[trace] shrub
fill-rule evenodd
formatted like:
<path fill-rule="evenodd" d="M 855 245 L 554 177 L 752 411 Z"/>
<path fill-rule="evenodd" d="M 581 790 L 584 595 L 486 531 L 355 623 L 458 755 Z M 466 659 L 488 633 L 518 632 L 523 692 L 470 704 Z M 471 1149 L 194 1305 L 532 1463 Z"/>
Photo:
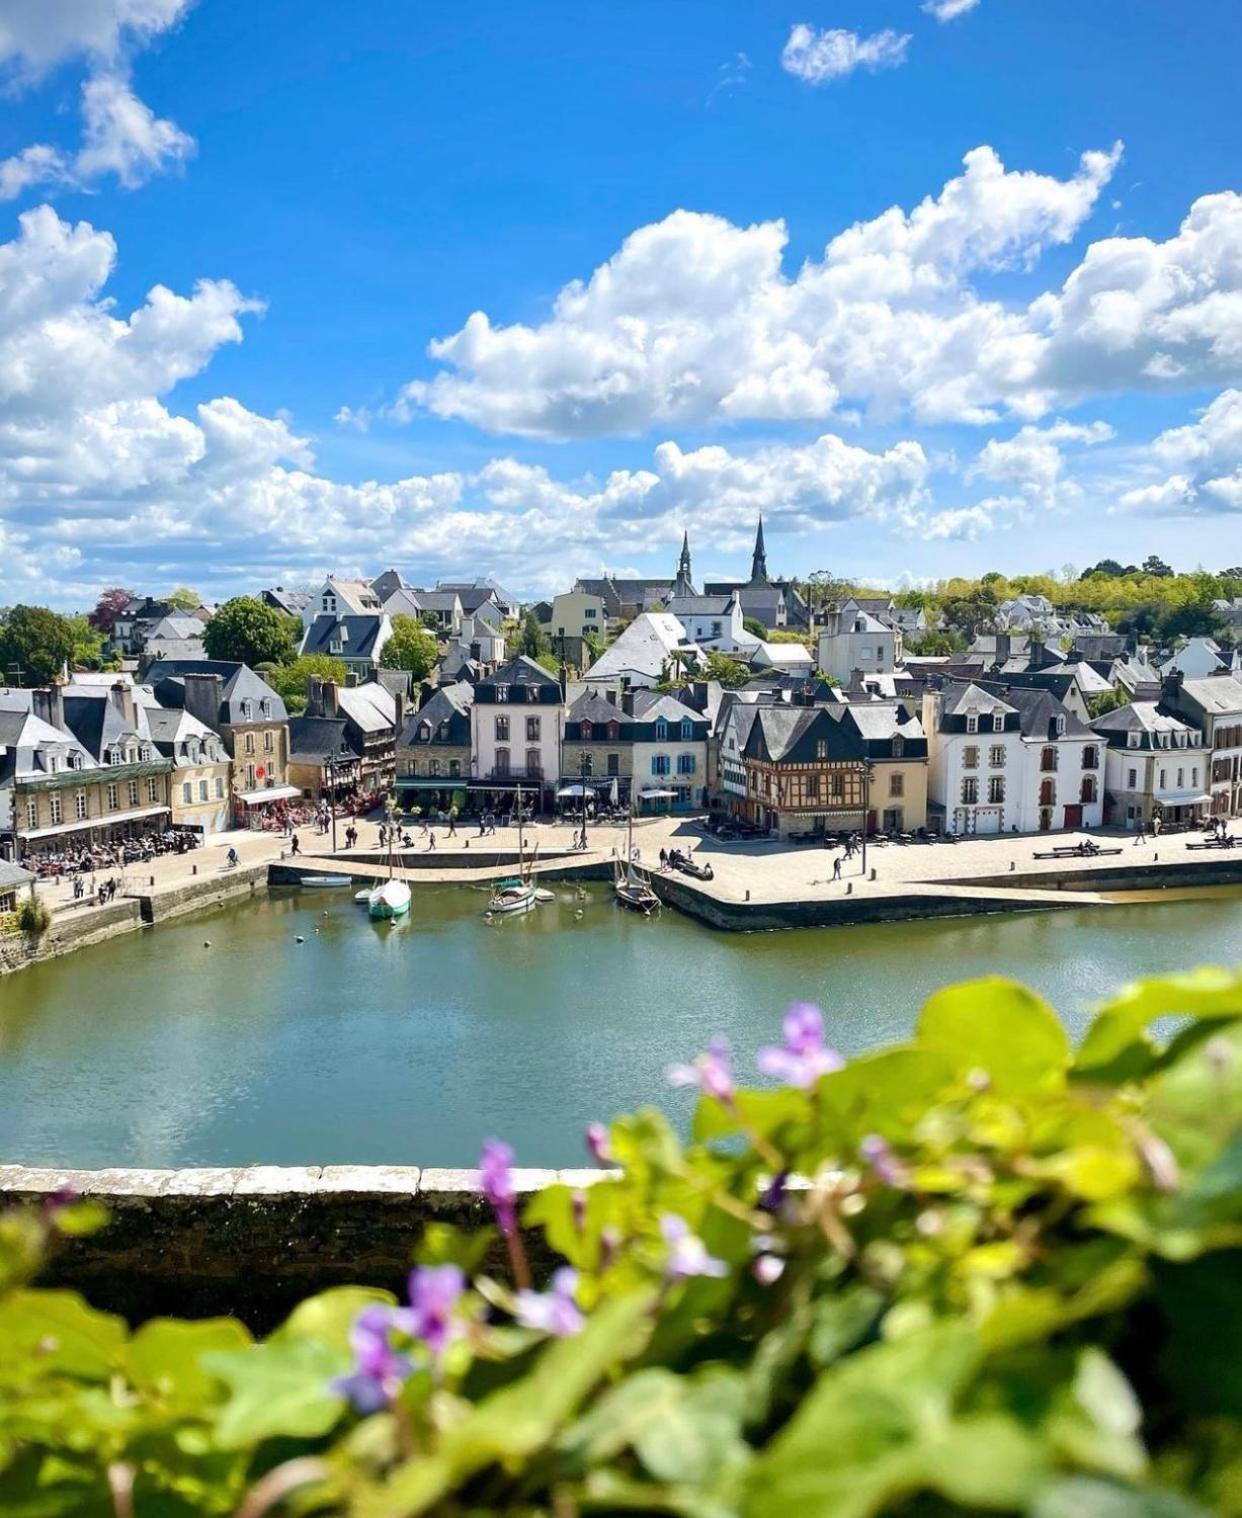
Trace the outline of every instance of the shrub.
<path fill-rule="evenodd" d="M 568 1262 L 545 1291 L 529 1285 L 508 1150 L 487 1144 L 480 1178 L 510 1260 L 507 1280 L 480 1271 L 491 1239 L 431 1226 L 421 1240 L 408 1303 L 357 1287 L 313 1297 L 261 1344 L 233 1321 L 151 1321 L 135 1332 L 70 1293 L 29 1288 L 48 1229 L 93 1226 L 80 1207 L 6 1219 L 0 1239 L 0 1510 L 9 1513 L 354 1513 L 365 1516 L 663 1512 L 699 1518 L 1025 1512 L 1037 1518 L 1177 1518 L 1242 1512 L 1242 978 L 1202 971 L 1131 986 L 1102 1009 L 1075 1054 L 1054 1012 L 1029 990 L 996 978 L 933 995 L 910 1042 L 844 1063 L 825 1046 L 817 1008 L 790 1008 L 783 1045 L 759 1055 L 776 1088 L 739 1090 L 722 1045 L 669 1075 L 701 1090 L 688 1146 L 653 1109 L 588 1132 L 592 1152 L 617 1170 L 579 1192 L 555 1185 L 527 1203 L 523 1221 Z M 1148 1030 L 1173 1013 L 1184 1022 L 1163 1045 Z"/>
<path fill-rule="evenodd" d="M 18 931 L 37 938 L 47 931 L 51 922 L 51 913 L 45 904 L 32 894 L 23 899 L 19 904 L 15 915 Z"/>

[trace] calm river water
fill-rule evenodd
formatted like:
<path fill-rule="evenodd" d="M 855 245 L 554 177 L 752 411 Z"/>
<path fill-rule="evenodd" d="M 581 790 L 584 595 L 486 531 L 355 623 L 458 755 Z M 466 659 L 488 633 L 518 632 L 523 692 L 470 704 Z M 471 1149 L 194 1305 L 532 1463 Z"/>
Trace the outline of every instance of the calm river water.
<path fill-rule="evenodd" d="M 833 1041 L 847 1053 L 904 1036 L 924 995 L 948 981 L 989 973 L 1014 974 L 1048 995 L 1076 1032 L 1093 1002 L 1133 975 L 1206 963 L 1242 963 L 1242 894 L 1039 915 L 745 936 L 714 934 L 670 912 L 650 924 L 619 910 L 598 887 L 584 904 L 563 886 L 557 904 L 494 928 L 481 922 L 482 895 L 464 888 L 416 890 L 414 920 L 396 927 L 372 924 L 347 892 L 283 894 L 122 938 L 0 981 L 0 1161 L 73 1166 L 379 1162 L 473 1164 L 483 1136 L 506 1136 L 527 1165 L 577 1164 L 584 1123 L 654 1099 L 685 1116 L 689 1099 L 663 1090 L 661 1071 L 721 1030 L 733 1040 L 740 1065 L 774 1035 L 787 1002 L 810 997 L 825 1006 Z"/>

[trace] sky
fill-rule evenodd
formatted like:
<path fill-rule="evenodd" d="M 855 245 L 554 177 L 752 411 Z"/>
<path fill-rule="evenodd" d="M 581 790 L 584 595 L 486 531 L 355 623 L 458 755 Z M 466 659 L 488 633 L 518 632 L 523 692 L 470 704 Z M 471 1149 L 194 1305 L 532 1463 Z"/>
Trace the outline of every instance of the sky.
<path fill-rule="evenodd" d="M 1218 0 L 626 0 L 453 0 L 0 0 L 0 600 L 87 607 L 106 584 L 153 592 L 188 583 L 208 598 L 397 566 L 413 584 L 489 572 L 517 594 L 547 594 L 598 572 L 671 574 L 686 530 L 699 579 L 744 575 L 760 511 L 773 573 L 830 572 L 896 588 L 959 573 L 1041 571 L 1158 553 L 1181 569 L 1242 563 L 1242 126 L 1236 107 L 1242 5 Z"/>

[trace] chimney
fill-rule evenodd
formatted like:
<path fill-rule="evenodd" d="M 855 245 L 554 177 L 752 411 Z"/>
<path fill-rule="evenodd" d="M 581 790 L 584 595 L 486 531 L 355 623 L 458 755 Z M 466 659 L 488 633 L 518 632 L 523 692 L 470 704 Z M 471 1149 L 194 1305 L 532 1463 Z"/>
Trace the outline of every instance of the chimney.
<path fill-rule="evenodd" d="M 62 686 L 54 681 L 47 686 L 32 691 L 32 711 L 34 715 L 50 725 L 64 731 L 65 726 L 63 692 Z"/>
<path fill-rule="evenodd" d="M 137 719 L 136 704 L 132 685 L 125 681 L 119 679 L 110 687 L 109 698 L 120 714 L 128 731 L 137 731 Z"/>
<path fill-rule="evenodd" d="M 339 684 L 333 680 L 322 680 L 321 688 L 322 715 L 326 717 L 337 717 L 339 709 Z"/>
<path fill-rule="evenodd" d="M 621 704 L 623 712 L 629 716 L 634 716 L 634 691 L 627 690 L 622 693 Z"/>
<path fill-rule="evenodd" d="M 217 673 L 187 673 L 183 676 L 185 695 L 184 709 L 214 730 L 219 730 L 222 693 L 222 679 Z"/>
<path fill-rule="evenodd" d="M 323 716 L 323 681 L 321 676 L 307 676 L 306 685 L 307 700 L 306 713 L 311 716 Z"/>
<path fill-rule="evenodd" d="M 1170 702 L 1176 702 L 1182 690 L 1184 679 L 1183 673 L 1179 670 L 1173 670 L 1163 678 L 1161 688 L 1161 699 Z"/>
<path fill-rule="evenodd" d="M 1010 657 L 1011 643 L 1010 636 L 1007 632 L 996 634 L 996 665 L 1003 665 Z"/>
<path fill-rule="evenodd" d="M 610 687 L 605 693 L 606 698 L 611 705 L 616 706 L 617 704 L 617 693 L 615 689 Z"/>
<path fill-rule="evenodd" d="M 395 718 L 395 726 L 398 736 L 403 731 L 405 723 L 407 696 L 404 691 L 399 690 L 394 696 Z"/>

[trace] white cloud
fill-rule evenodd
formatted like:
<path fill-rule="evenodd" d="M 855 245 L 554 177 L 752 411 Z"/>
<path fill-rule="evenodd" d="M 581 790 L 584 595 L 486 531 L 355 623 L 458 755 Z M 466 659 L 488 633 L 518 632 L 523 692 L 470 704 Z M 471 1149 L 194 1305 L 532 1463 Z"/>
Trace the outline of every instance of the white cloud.
<path fill-rule="evenodd" d="M 1120 502 L 1127 509 L 1171 515 L 1204 515 L 1242 511 L 1242 390 L 1231 388 L 1218 395 L 1193 423 L 1165 431 L 1151 445 L 1143 462 L 1153 469 L 1165 471 L 1165 478 L 1125 491 Z"/>
<path fill-rule="evenodd" d="M 908 409 L 922 421 L 991 421 L 1003 408 L 1030 418 L 1048 409 L 1062 392 L 1076 397 L 1091 335 L 1077 329 L 1085 297 L 1071 278 L 1063 292 L 1014 311 L 981 297 L 973 282 L 1007 270 L 1032 268 L 1045 249 L 1069 242 L 1089 217 L 1120 158 L 1120 148 L 1083 154 L 1077 172 L 1066 179 L 1007 169 L 990 147 L 966 154 L 963 172 L 911 211 L 896 207 L 841 232 L 791 279 L 781 267 L 788 233 L 781 220 L 740 227 L 718 216 L 682 210 L 637 231 L 586 281 L 572 281 L 557 294 L 550 318 L 538 325 L 496 326 L 484 311 L 475 311 L 459 331 L 428 346 L 440 372 L 404 386 L 394 409 L 399 417 L 419 408 L 498 432 L 557 438 L 643 431 L 668 423 L 755 419 L 824 419 L 846 399 L 885 416 Z"/>
<path fill-rule="evenodd" d="M 1047 428 L 1027 425 L 1010 438 L 988 440 L 966 472 L 967 481 L 978 478 L 1015 485 L 1029 504 L 1051 507 L 1061 504 L 1066 488 L 1073 497 L 1077 492 L 1076 485 L 1063 479 L 1066 460 L 1061 445 L 1095 446 L 1114 438 L 1114 429 L 1102 420 L 1083 425 L 1060 420 Z"/>
<path fill-rule="evenodd" d="M 954 20 L 968 13 L 976 8 L 981 0 L 926 0 L 922 7 L 923 11 L 931 15 L 938 21 L 944 23 Z"/>
<path fill-rule="evenodd" d="M 781 55 L 784 70 L 814 86 L 846 77 L 860 67 L 872 72 L 885 68 L 895 68 L 903 65 L 911 37 L 888 29 L 866 37 L 843 29 L 816 30 L 803 22 L 793 26 Z"/>
<path fill-rule="evenodd" d="M 83 142 L 72 152 L 47 144 L 33 144 L 0 163 L 0 199 L 15 199 L 35 187 L 87 187 L 104 174 L 114 174 L 125 189 L 138 187 L 155 174 L 183 162 L 195 148 L 194 140 L 169 120 L 157 117 L 134 93 L 128 80 L 128 54 L 175 24 L 187 11 L 189 0 L 8 0 L 0 17 L 0 65 L 7 64 L 25 82 L 33 81 L 55 64 L 82 55 L 89 70 L 82 86 Z"/>

